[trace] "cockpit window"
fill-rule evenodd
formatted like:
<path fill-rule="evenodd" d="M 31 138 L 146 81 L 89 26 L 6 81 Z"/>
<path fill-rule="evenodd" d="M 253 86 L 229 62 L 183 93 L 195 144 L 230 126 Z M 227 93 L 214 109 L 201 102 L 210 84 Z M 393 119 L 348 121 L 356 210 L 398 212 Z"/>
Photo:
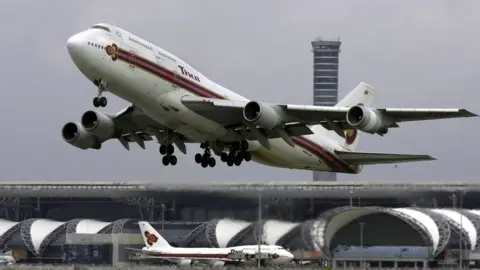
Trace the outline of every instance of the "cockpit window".
<path fill-rule="evenodd" d="M 109 28 L 108 28 L 104 26 L 99 25 L 95 25 L 90 28 L 96 29 L 100 29 L 104 30 L 108 32 L 110 32 Z"/>

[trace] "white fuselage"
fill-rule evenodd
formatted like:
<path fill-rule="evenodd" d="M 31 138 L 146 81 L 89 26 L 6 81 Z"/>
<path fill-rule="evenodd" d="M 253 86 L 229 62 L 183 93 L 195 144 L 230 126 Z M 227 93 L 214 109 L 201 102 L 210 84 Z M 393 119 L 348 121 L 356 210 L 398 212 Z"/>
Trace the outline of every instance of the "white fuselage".
<path fill-rule="evenodd" d="M 210 120 L 194 112 L 183 105 L 181 101 L 182 97 L 190 95 L 212 98 L 247 101 L 247 99 L 213 82 L 188 64 L 172 54 L 122 29 L 109 25 L 104 24 L 109 31 L 102 29 L 89 29 L 72 36 L 67 43 L 69 53 L 73 61 L 83 74 L 91 80 L 101 79 L 108 82 L 108 91 L 130 102 L 142 110 L 149 116 L 160 123 L 183 135 L 190 140 L 200 142 L 220 140 L 228 142 L 237 141 L 237 135 L 220 124 Z M 279 167 L 299 169 L 331 171 L 349 173 L 358 173 L 362 168 L 348 164 L 337 157 L 333 150 L 348 150 L 343 147 L 343 139 L 319 125 L 310 127 L 315 134 L 293 137 L 295 147 L 290 146 L 282 139 L 270 139 L 270 149 L 263 148 L 257 141 L 249 141 L 249 150 L 252 154 L 252 159 L 262 164 Z"/>
<path fill-rule="evenodd" d="M 195 258 L 202 261 L 209 260 L 216 261 L 214 260 L 225 261 L 236 261 L 236 259 L 230 259 L 232 254 L 232 250 L 250 255 L 256 255 L 258 252 L 258 245 L 246 245 L 244 246 L 240 246 L 225 248 L 176 248 L 172 247 L 166 248 L 143 248 L 143 250 L 147 252 L 147 257 L 152 258 L 160 257 L 172 261 L 179 261 L 186 258 Z M 290 252 L 279 246 L 261 245 L 260 249 L 261 259 L 271 255 L 271 258 L 267 260 L 269 264 L 284 264 L 293 260 L 293 256 Z M 244 264 L 249 261 L 241 260 Z M 256 261 L 256 259 L 252 259 L 251 261 Z M 276 257 L 272 257 L 272 256 L 276 255 Z"/>

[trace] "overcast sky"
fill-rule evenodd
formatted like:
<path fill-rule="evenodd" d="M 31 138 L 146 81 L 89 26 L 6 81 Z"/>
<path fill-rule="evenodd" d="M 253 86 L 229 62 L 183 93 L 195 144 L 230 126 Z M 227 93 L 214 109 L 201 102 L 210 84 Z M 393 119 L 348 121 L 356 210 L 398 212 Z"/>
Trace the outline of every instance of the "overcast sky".
<path fill-rule="evenodd" d="M 78 149 L 64 142 L 59 131 L 67 121 L 79 121 L 83 112 L 92 108 L 92 100 L 97 90 L 77 69 L 70 59 L 65 44 L 68 37 L 100 22 L 115 24 L 179 56 L 214 81 L 251 99 L 281 103 L 311 104 L 313 83 L 311 40 L 318 36 L 336 39 L 339 35 L 343 43 L 340 61 L 340 96 L 344 95 L 361 81 L 366 81 L 377 89 L 377 99 L 374 105 L 380 107 L 463 107 L 479 113 L 480 38 L 478 34 L 480 1 L 355 1 L 260 1 L 256 0 L 230 1 L 116 1 L 47 1 L 16 0 L 0 2 L 0 73 L 1 169 L 0 180 L 47 180 L 162 181 L 231 181 L 312 180 L 312 172 L 267 167 L 251 162 L 238 167 L 229 167 L 219 161 L 215 168 L 203 168 L 194 162 L 194 154 L 200 150 L 197 146 L 188 145 L 188 156 L 179 153 L 178 166 L 163 167 L 156 143 L 149 142 L 145 151 L 133 144 L 128 152 L 116 140 L 108 141 L 100 151 Z M 401 164 L 396 168 L 392 165 L 367 166 L 359 175 L 339 175 L 339 181 L 388 180 L 392 181 L 463 180 L 474 181 L 478 178 L 479 118 L 401 124 L 401 128 L 391 131 L 383 138 L 376 135 L 363 134 L 358 151 L 431 154 L 438 161 Z M 108 93 L 109 104 L 103 111 L 116 112 L 129 104 Z"/>

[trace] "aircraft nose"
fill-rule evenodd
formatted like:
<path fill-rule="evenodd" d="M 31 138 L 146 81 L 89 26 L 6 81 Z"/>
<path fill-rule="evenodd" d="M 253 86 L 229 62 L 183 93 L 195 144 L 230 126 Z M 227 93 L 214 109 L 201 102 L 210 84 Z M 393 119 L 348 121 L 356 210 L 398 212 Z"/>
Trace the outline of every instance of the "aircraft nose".
<path fill-rule="evenodd" d="M 67 49 L 71 57 L 77 57 L 81 50 L 82 46 L 84 46 L 84 40 L 82 39 L 80 34 L 78 34 L 71 36 L 67 41 Z"/>

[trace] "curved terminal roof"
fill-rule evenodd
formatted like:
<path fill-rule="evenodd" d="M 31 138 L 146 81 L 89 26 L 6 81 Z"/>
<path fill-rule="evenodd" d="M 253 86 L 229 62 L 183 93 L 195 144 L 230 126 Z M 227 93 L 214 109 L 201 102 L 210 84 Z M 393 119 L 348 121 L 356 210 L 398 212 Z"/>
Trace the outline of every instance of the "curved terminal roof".
<path fill-rule="evenodd" d="M 275 220 L 266 220 L 262 223 L 264 231 L 263 239 L 265 243 L 274 245 L 280 243 L 287 245 L 304 245 L 303 250 L 319 251 L 328 256 L 331 249 L 330 245 L 333 238 L 338 231 L 348 224 L 366 215 L 382 213 L 387 214 L 402 220 L 417 231 L 426 245 L 431 247 L 431 257 L 439 253 L 450 236 L 445 237 L 441 232 L 442 228 L 440 220 L 462 229 L 468 237 L 472 249 L 476 246 L 477 232 L 473 223 L 467 216 L 451 209 L 401 208 L 361 207 L 348 207 L 335 208 L 325 212 L 319 218 L 301 223 L 297 223 Z M 89 219 L 77 219 L 65 222 L 43 219 L 28 219 L 18 223 L 6 220 L 0 218 L 0 248 L 8 242 L 12 235 L 20 231 L 25 246 L 35 255 L 42 256 L 48 245 L 58 242 L 51 239 L 61 239 L 57 235 L 67 233 L 87 233 L 91 234 L 107 232 L 121 233 L 126 220 L 119 220 L 112 222 L 106 222 Z M 196 241 L 196 245 L 201 244 L 206 246 L 217 245 L 222 248 L 231 245 L 239 245 L 251 243 L 256 237 L 255 223 L 240 220 L 220 219 L 198 224 L 204 225 L 192 227 L 190 223 L 185 222 L 185 227 L 179 222 L 174 226 L 169 226 L 167 221 L 164 232 L 168 240 L 170 233 L 173 240 L 179 238 L 177 229 L 185 232 L 185 228 L 190 228 L 185 234 L 192 238 L 185 242 L 187 246 Z M 471 213 L 480 216 L 480 210 L 467 210 Z M 155 222 L 151 225 L 158 226 Z M 204 239 L 207 232 L 207 240 Z"/>
<path fill-rule="evenodd" d="M 264 234 L 264 242 L 267 244 L 271 245 L 275 245 L 282 237 L 288 233 L 300 223 L 294 223 L 282 221 L 274 220 L 267 220 L 264 224 L 263 228 Z"/>
<path fill-rule="evenodd" d="M 97 233 L 111 223 L 109 222 L 105 222 L 96 220 L 88 219 L 83 219 L 77 223 L 75 232 L 78 233 L 93 234 Z"/>
<path fill-rule="evenodd" d="M 433 209 L 434 212 L 444 215 L 456 228 L 462 231 L 468 238 L 470 244 L 471 250 L 474 250 L 476 245 L 477 239 L 477 231 L 474 225 L 470 219 L 460 212 L 452 209 Z"/>
<path fill-rule="evenodd" d="M 10 229 L 17 224 L 19 223 L 17 222 L 16 222 L 4 219 L 0 219 L 0 235 L 2 235 L 8 231 Z"/>
<path fill-rule="evenodd" d="M 30 235 L 26 237 L 29 237 L 34 249 L 34 253 L 38 254 L 40 250 L 40 247 L 45 238 L 51 233 L 58 227 L 62 225 L 64 222 L 55 221 L 46 219 L 38 219 L 34 221 L 33 221 L 30 226 L 30 230 L 27 231 Z M 23 227 L 22 230 L 23 232 Z M 27 245 L 29 244 L 28 242 Z"/>
<path fill-rule="evenodd" d="M 215 231 L 218 244 L 219 247 L 227 247 L 228 242 L 236 235 L 251 224 L 251 222 L 242 221 L 229 219 L 223 219 L 218 221 Z"/>
<path fill-rule="evenodd" d="M 437 250 L 440 238 L 439 229 L 436 224 L 433 218 L 422 212 L 413 209 L 405 208 L 395 208 L 391 210 L 393 210 L 406 215 L 415 220 L 416 220 L 422 224 L 427 230 L 432 240 L 434 252 L 435 251 Z"/>

